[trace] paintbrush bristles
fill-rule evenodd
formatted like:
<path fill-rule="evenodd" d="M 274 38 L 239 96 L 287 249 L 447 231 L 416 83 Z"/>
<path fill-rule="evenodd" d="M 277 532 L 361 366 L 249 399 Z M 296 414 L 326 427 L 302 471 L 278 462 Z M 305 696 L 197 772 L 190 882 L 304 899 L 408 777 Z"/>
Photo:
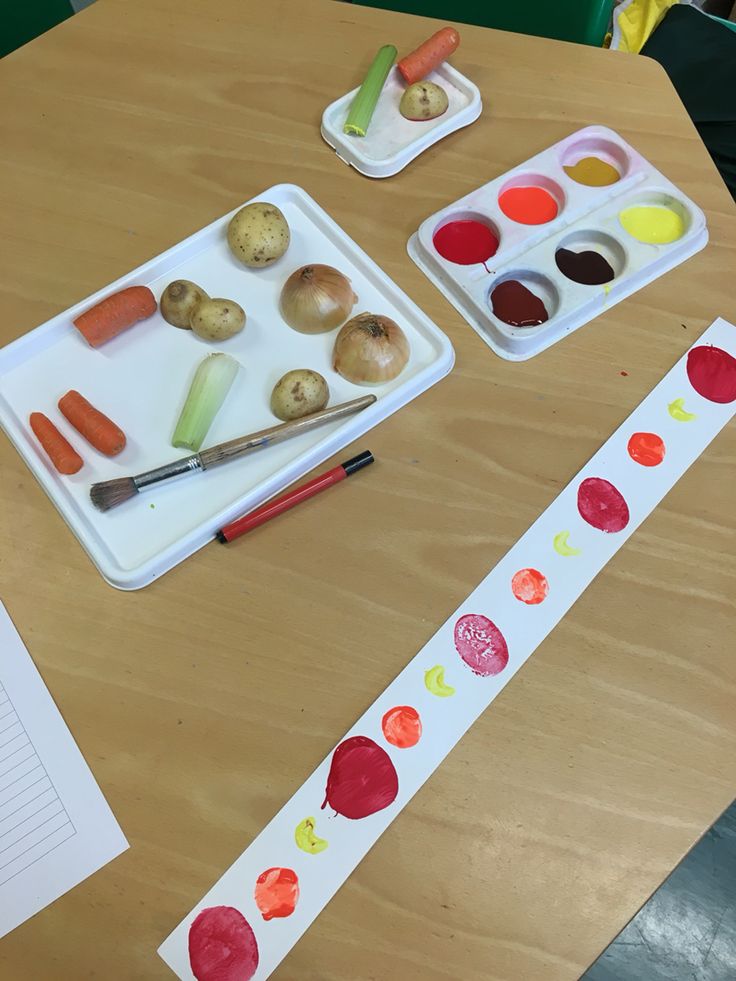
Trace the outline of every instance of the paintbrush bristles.
<path fill-rule="evenodd" d="M 138 489 L 132 477 L 113 479 L 93 484 L 90 490 L 90 495 L 93 505 L 98 509 L 105 512 L 127 501 L 138 493 Z"/>

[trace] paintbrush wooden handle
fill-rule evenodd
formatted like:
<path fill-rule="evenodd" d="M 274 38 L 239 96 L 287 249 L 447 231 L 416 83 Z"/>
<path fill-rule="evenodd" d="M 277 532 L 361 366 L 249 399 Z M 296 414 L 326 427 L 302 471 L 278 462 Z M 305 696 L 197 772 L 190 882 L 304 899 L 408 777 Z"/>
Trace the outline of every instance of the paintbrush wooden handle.
<path fill-rule="evenodd" d="M 376 402 L 376 395 L 369 395 L 329 408 L 299 419 L 272 427 L 219 444 L 199 452 L 199 457 L 205 470 L 240 456 L 253 449 L 270 445 L 309 431 L 321 425 L 335 421 L 364 409 Z"/>

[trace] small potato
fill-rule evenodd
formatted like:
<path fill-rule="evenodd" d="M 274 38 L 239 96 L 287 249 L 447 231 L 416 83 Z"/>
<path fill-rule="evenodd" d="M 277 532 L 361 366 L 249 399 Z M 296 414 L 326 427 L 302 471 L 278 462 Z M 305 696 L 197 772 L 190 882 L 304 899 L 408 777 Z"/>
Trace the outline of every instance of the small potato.
<path fill-rule="evenodd" d="M 242 307 L 233 300 L 221 298 L 207 298 L 199 304 L 191 316 L 190 323 L 191 328 L 197 336 L 207 341 L 213 342 L 226 340 L 243 330 L 246 320 L 246 315 Z"/>
<path fill-rule="evenodd" d="M 245 265 L 251 267 L 263 267 L 275 261 L 285 253 L 290 243 L 290 231 L 287 221 L 279 208 L 266 202 L 257 202 L 248 205 L 239 210 L 230 221 L 227 234 L 229 246 L 234 256 Z"/>
<path fill-rule="evenodd" d="M 176 280 L 169 284 L 161 295 L 160 302 L 160 310 L 163 317 L 169 324 L 182 329 L 190 329 L 190 318 L 202 301 L 209 298 L 207 293 L 195 283 L 187 280 Z"/>
<path fill-rule="evenodd" d="M 422 81 L 410 85 L 405 91 L 401 99 L 399 108 L 402 116 L 413 121 L 420 121 L 433 119 L 443 114 L 448 108 L 448 97 L 444 89 L 432 82 Z"/>
<path fill-rule="evenodd" d="M 309 369 L 298 369 L 287 372 L 277 383 L 271 394 L 271 411 L 281 420 L 290 421 L 323 409 L 329 400 L 329 390 L 327 382 L 321 374 Z"/>

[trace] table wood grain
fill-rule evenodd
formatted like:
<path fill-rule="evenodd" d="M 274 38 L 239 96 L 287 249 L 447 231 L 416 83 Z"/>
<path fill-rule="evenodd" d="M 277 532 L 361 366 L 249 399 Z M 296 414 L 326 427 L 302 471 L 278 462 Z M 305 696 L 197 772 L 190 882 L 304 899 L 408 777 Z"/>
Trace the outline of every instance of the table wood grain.
<path fill-rule="evenodd" d="M 486 108 L 478 123 L 440 142 L 393 179 L 372 182 L 343 165 L 318 136 L 322 109 L 360 80 L 377 46 L 391 41 L 405 52 L 438 26 L 433 22 L 326 0 L 251 2 L 239 0 L 103 0 L 0 63 L 0 211 L 0 344 L 10 341 L 277 181 L 302 185 L 449 335 L 458 354 L 455 372 L 355 445 L 373 449 L 378 463 L 365 475 L 266 526 L 227 550 L 214 543 L 145 590 L 127 595 L 107 587 L 5 438 L 0 437 L 0 593 L 132 844 L 128 852 L 0 942 L 0 975 L 18 980 L 167 978 L 155 948 L 311 772 L 348 728 L 709 323 L 719 314 L 736 321 L 736 210 L 662 68 L 647 59 L 464 26 L 455 64 L 480 86 Z M 736 430 L 730 425 L 646 521 L 395 822 L 273 977 L 286 981 L 573 981 L 596 957 L 734 796 L 736 777 L 734 606 L 736 595 L 736 513 L 733 507 Z M 575 130 L 592 122 L 614 127 L 707 212 L 711 239 L 707 249 L 529 363 L 512 365 L 495 357 L 406 256 L 405 242 L 424 217 Z"/>

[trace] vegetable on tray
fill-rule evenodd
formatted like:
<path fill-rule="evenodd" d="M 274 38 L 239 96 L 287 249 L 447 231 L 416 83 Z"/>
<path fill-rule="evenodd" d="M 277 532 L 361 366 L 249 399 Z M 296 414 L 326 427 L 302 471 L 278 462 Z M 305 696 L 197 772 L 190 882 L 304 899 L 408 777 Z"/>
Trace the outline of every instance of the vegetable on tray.
<path fill-rule="evenodd" d="M 392 45 L 386 45 L 380 48 L 374 59 L 362 84 L 351 104 L 344 127 L 344 133 L 365 137 L 381 92 L 398 53 L 396 48 Z"/>
<path fill-rule="evenodd" d="M 245 265 L 251 267 L 261 267 L 271 264 L 285 253 L 290 243 L 290 230 L 284 215 L 278 207 L 267 202 L 255 202 L 241 208 L 230 221 L 227 232 L 228 244 L 234 256 Z"/>
<path fill-rule="evenodd" d="M 390 381 L 397 378 L 408 362 L 410 350 L 408 340 L 400 327 L 390 318 L 370 313 L 363 313 L 354 317 L 343 326 L 337 336 L 333 352 L 333 367 L 344 378 L 357 384 L 372 384 Z"/>
<path fill-rule="evenodd" d="M 448 96 L 442 87 L 434 83 L 426 81 L 422 81 L 410 85 L 405 91 L 401 99 L 399 108 L 402 116 L 411 121 L 422 121 L 434 119 L 445 113 L 449 104 Z"/>
<path fill-rule="evenodd" d="M 77 391 L 71 390 L 59 400 L 58 407 L 69 423 L 98 451 L 108 456 L 115 456 L 123 450 L 126 444 L 125 434 L 114 422 L 96 408 Z"/>
<path fill-rule="evenodd" d="M 215 353 L 205 357 L 196 370 L 183 408 L 176 425 L 172 440 L 172 446 L 198 451 L 201 446 L 214 419 L 222 405 L 231 387 L 240 366 L 238 361 L 225 353 Z"/>
<path fill-rule="evenodd" d="M 246 313 L 239 304 L 232 300 L 221 298 L 208 298 L 203 300 L 191 315 L 190 322 L 193 332 L 202 339 L 211 342 L 227 340 L 242 331 L 246 322 Z"/>
<path fill-rule="evenodd" d="M 345 322 L 358 298 L 354 293 L 349 279 L 335 268 L 325 264 L 312 264 L 300 267 L 291 274 L 282 288 L 280 303 L 282 315 L 289 326 L 302 333 L 315 334 L 330 331 Z"/>
<path fill-rule="evenodd" d="M 279 380 L 273 389 L 270 402 L 272 411 L 280 420 L 289 421 L 322 410 L 326 406 L 329 399 L 329 388 L 324 376 L 310 369 L 296 369 L 288 372 Z"/>
<path fill-rule="evenodd" d="M 69 475 L 77 473 L 83 467 L 83 460 L 57 428 L 42 412 L 32 412 L 29 418 L 31 429 L 54 466 L 59 473 Z"/>
<path fill-rule="evenodd" d="M 157 304 L 154 295 L 147 286 L 135 286 L 126 288 L 104 299 L 90 309 L 80 315 L 73 321 L 75 326 L 92 347 L 97 348 L 138 322 L 151 316 L 156 312 Z"/>
<path fill-rule="evenodd" d="M 397 67 L 407 84 L 411 85 L 425 78 L 456 50 L 460 42 L 460 36 L 456 29 L 448 26 L 438 31 L 411 53 L 400 60 Z"/>
<path fill-rule="evenodd" d="M 209 298 L 208 294 L 196 284 L 184 279 L 171 282 L 163 292 L 160 299 L 160 308 L 163 318 L 170 324 L 181 329 L 191 329 L 190 319 L 200 304 Z"/>

